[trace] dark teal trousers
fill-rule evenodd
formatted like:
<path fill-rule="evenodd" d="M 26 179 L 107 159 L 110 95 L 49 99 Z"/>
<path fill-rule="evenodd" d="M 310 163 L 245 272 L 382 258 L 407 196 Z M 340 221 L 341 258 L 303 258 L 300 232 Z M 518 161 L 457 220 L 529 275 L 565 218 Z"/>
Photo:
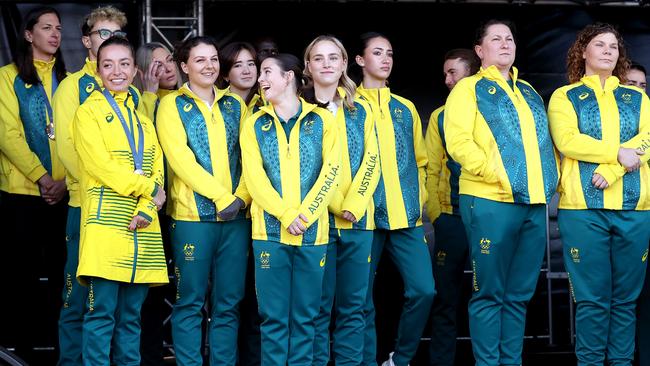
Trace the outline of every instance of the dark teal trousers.
<path fill-rule="evenodd" d="M 395 264 L 404 282 L 405 294 L 405 299 L 398 328 L 398 333 L 394 348 L 393 361 L 397 366 L 406 366 L 415 355 L 429 315 L 435 292 L 435 288 L 431 266 L 431 259 L 427 245 L 425 241 L 423 229 L 418 227 L 395 230 L 383 230 L 379 229 L 374 231 L 369 282 L 365 310 L 365 338 L 363 365 L 377 365 L 376 355 L 377 339 L 375 323 L 375 311 L 372 297 L 373 291 L 374 276 L 384 248 Z"/>
<path fill-rule="evenodd" d="M 631 365 L 634 355 L 634 347 L 636 323 L 636 302 L 642 289 L 645 276 L 648 245 L 650 238 L 650 211 L 586 210 L 559 210 L 558 221 L 564 249 L 564 258 L 576 307 L 576 354 L 579 366 L 602 365 L 606 357 L 610 365 Z"/>
<path fill-rule="evenodd" d="M 202 333 L 201 328 L 203 317 L 201 310 L 205 306 L 208 289 L 210 294 L 208 334 L 210 365 L 233 366 L 237 363 L 237 338 L 239 326 L 239 305 L 244 296 L 247 256 L 251 235 L 251 221 L 246 219 L 225 222 L 202 222 L 172 221 L 171 239 L 175 276 L 177 287 L 176 301 L 171 315 L 172 333 L 177 363 L 184 366 L 195 365 L 203 365 L 201 350 Z"/>
<path fill-rule="evenodd" d="M 140 366 L 140 311 L 147 294 L 149 285 L 145 284 L 133 284 L 108 280 L 102 278 L 92 277 L 89 281 L 89 290 L 87 308 L 83 323 L 82 348 L 83 366 Z"/>
<path fill-rule="evenodd" d="M 265 366 L 312 366 L 315 331 L 315 320 L 319 312 L 321 300 L 323 275 L 326 262 L 327 245 L 309 246 L 293 246 L 271 241 L 253 240 L 255 260 L 255 275 L 260 315 L 262 319 L 261 328 L 261 364 Z"/>
<path fill-rule="evenodd" d="M 329 330 L 333 305 L 335 314 L 335 327 L 332 335 L 333 341 L 333 358 L 336 365 L 359 366 L 363 358 L 364 332 L 365 326 L 363 309 L 365 305 L 368 286 L 370 264 L 369 259 L 371 252 L 374 231 L 349 229 L 345 230 L 330 229 L 330 243 L 328 247 L 320 309 L 316 322 L 313 366 L 326 366 L 330 359 L 330 334 Z"/>
<path fill-rule="evenodd" d="M 460 200 L 460 210 L 470 246 L 470 254 L 473 271 L 473 291 L 469 306 L 469 322 L 473 351 L 477 366 L 490 366 L 521 365 L 527 305 L 534 293 L 542 264 L 546 245 L 546 205 L 530 205 L 499 202 L 462 194 Z"/>
<path fill-rule="evenodd" d="M 81 210 L 79 207 L 69 207 L 68 210 L 66 228 L 66 261 L 64 269 L 64 286 L 62 295 L 63 303 L 60 313 L 59 320 L 59 355 L 58 366 L 79 366 L 82 362 L 82 328 L 88 292 L 87 288 L 80 285 L 76 278 L 76 274 L 78 265 L 79 253 L 80 220 Z"/>

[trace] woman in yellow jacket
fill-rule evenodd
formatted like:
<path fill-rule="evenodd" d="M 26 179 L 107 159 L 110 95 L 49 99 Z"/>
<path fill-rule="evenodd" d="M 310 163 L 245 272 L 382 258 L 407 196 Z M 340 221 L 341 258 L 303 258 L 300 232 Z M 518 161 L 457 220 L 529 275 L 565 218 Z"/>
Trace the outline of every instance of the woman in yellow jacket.
<path fill-rule="evenodd" d="M 427 157 L 419 115 L 411 101 L 391 93 L 386 83 L 393 67 L 393 50 L 388 38 L 378 33 L 371 32 L 362 35 L 356 59 L 363 72 L 363 83 L 357 90 L 360 97 L 369 103 L 375 120 L 380 156 L 381 176 L 373 197 L 374 205 L 368 208 L 369 220 L 373 220 L 376 228 L 373 237 L 370 274 L 365 310 L 365 340 L 363 365 L 376 365 L 376 347 L 375 312 L 372 299 L 374 276 L 384 248 L 398 268 L 404 282 L 406 300 L 401 314 L 396 345 L 384 365 L 406 366 L 414 357 L 427 321 L 435 292 L 429 251 L 425 241 L 422 226 L 422 212 L 427 196 L 425 186 Z"/>
<path fill-rule="evenodd" d="M 81 42 L 87 50 L 87 56 L 83 66 L 80 70 L 69 75 L 60 84 L 53 98 L 57 155 L 66 169 L 66 183 L 69 194 L 68 211 L 66 227 L 66 260 L 64 271 L 63 303 L 59 318 L 59 358 L 57 366 L 74 366 L 82 364 L 82 329 L 88 294 L 87 287 L 82 286 L 75 280 L 78 262 L 81 209 L 80 205 L 78 154 L 74 147 L 72 123 L 78 108 L 89 96 L 93 91 L 100 88 L 101 80 L 97 73 L 97 50 L 104 41 L 112 36 L 126 36 L 126 32 L 120 31 L 127 23 L 125 14 L 112 6 L 94 8 L 84 19 L 81 26 Z"/>
<path fill-rule="evenodd" d="M 200 365 L 202 361 L 201 313 L 210 283 L 210 323 L 208 328 L 211 365 L 235 365 L 237 358 L 237 336 L 239 324 L 239 304 L 243 298 L 247 258 L 251 235 L 250 220 L 246 218 L 246 208 L 251 200 L 241 175 L 239 139 L 240 124 L 247 114 L 247 107 L 240 98 L 214 86 L 220 67 L 216 41 L 210 37 L 193 37 L 184 42 L 175 51 L 177 61 L 181 70 L 188 76 L 189 81 L 178 90 L 163 98 L 159 107 L 157 119 L 158 134 L 172 172 L 170 210 L 172 218 L 171 239 L 177 290 L 171 321 L 177 363 L 184 365 Z"/>
<path fill-rule="evenodd" d="M 245 178 L 253 200 L 251 211 L 253 222 L 253 243 L 255 262 L 256 287 L 261 318 L 262 364 L 266 366 L 311 365 L 315 332 L 314 321 L 318 314 L 329 233 L 329 221 L 327 207 L 335 193 L 340 175 L 340 146 L 336 124 L 329 112 L 298 97 L 302 87 L 302 71 L 299 60 L 294 55 L 280 54 L 267 57 L 261 64 L 260 86 L 270 104 L 264 106 L 247 120 L 242 130 L 241 141 Z"/>
<path fill-rule="evenodd" d="M 241 97 L 247 105 L 249 115 L 255 114 L 264 103 L 259 94 L 257 53 L 252 45 L 246 42 L 233 42 L 224 46 L 220 51 L 219 57 L 220 61 L 220 72 L 217 81 L 217 86 Z M 240 306 L 240 335 L 239 364 L 244 365 L 255 365 L 260 363 L 260 326 L 261 320 L 259 316 L 254 283 L 254 259 L 252 255 L 248 258 L 246 272 L 245 295 Z"/>
<path fill-rule="evenodd" d="M 646 150 L 650 147 L 650 100 L 641 89 L 624 85 L 629 62 L 622 37 L 614 27 L 607 24 L 598 23 L 589 25 L 579 32 L 567 55 L 567 74 L 571 84 L 557 89 L 552 96 L 549 105 L 549 119 L 554 142 L 563 157 L 558 220 L 564 248 L 564 258 L 576 304 L 576 353 L 579 366 L 603 365 L 605 356 L 611 365 L 631 365 L 634 357 L 636 300 L 640 293 L 644 282 L 650 235 L 650 170 L 646 162 L 650 156 Z"/>
<path fill-rule="evenodd" d="M 0 344 L 16 347 L 17 353 L 29 361 L 33 337 L 31 333 L 34 329 L 43 329 L 53 343 L 56 338 L 56 314 L 59 303 L 50 301 L 60 296 L 65 238 L 66 195 L 65 170 L 56 153 L 56 144 L 51 100 L 59 82 L 67 75 L 60 48 L 61 28 L 59 15 L 54 8 L 40 7 L 32 10 L 25 15 L 13 63 L 0 68 L 0 218 L 3 226 L 3 242 L 8 243 L 3 250 L 4 264 L 0 273 L 6 286 L 5 291 L 11 298 L 2 314 L 0 320 L 3 329 Z M 39 277 L 48 277 L 48 294 L 40 299 L 37 289 L 40 285 Z"/>
<path fill-rule="evenodd" d="M 75 147 L 79 155 L 80 186 L 82 215 L 77 280 L 89 286 L 88 305 L 83 324 L 83 339 L 82 356 L 84 365 L 109 365 L 111 352 L 113 363 L 126 365 L 139 364 L 140 310 L 147 293 L 148 285 L 165 284 L 168 280 L 157 212 L 164 202 L 162 151 L 158 143 L 154 127 L 149 119 L 135 110 L 129 88 L 135 74 L 134 51 L 126 39 L 112 36 L 99 47 L 97 57 L 98 73 L 104 86 L 103 90 L 95 90 L 78 109 L 73 123 Z"/>
<path fill-rule="evenodd" d="M 444 131 L 449 155 L 462 166 L 459 185 L 461 217 L 467 233 L 474 276 L 472 297 L 469 304 L 469 325 L 476 365 L 520 365 L 524 334 L 527 304 L 534 293 L 546 245 L 546 205 L 555 193 L 559 174 L 556 154 L 550 136 L 543 100 L 529 84 L 518 78 L 518 70 L 512 66 L 515 60 L 516 46 L 510 22 L 490 19 L 477 29 L 474 50 L 482 61 L 479 73 L 459 81 L 450 93 L 445 106 Z"/>
<path fill-rule="evenodd" d="M 364 308 L 368 284 L 370 264 L 368 260 L 372 246 L 374 223 L 366 213 L 379 180 L 380 170 L 377 142 L 371 110 L 368 104 L 356 96 L 356 86 L 346 73 L 348 58 L 347 52 L 339 40 L 331 36 L 319 36 L 308 45 L 305 51 L 305 75 L 309 82 L 305 92 L 306 99 L 327 109 L 333 114 L 338 128 L 342 159 L 339 186 L 329 208 L 330 216 L 330 243 L 328 247 L 321 307 L 316 323 L 316 335 L 313 365 L 326 366 L 330 359 L 330 343 L 329 330 L 332 308 L 335 303 L 336 325 L 333 334 L 333 347 L 335 363 L 339 365 L 360 365 L 363 355 L 364 333 Z"/>

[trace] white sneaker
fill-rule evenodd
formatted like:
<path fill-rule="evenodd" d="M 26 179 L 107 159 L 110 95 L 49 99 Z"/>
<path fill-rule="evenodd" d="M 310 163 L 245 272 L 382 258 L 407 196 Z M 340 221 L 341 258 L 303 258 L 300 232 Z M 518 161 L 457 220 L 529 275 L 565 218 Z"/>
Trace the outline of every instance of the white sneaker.
<path fill-rule="evenodd" d="M 389 359 L 383 362 L 381 366 L 396 366 L 396 365 L 393 361 L 392 357 L 393 357 L 394 352 L 391 352 L 389 355 Z M 411 365 L 406 365 L 409 366 Z"/>

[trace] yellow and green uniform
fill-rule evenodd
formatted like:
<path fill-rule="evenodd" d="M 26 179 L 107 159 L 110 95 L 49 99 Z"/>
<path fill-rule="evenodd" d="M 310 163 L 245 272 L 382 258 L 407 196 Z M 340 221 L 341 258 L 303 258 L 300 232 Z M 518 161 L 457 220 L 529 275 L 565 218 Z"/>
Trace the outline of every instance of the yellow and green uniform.
<path fill-rule="evenodd" d="M 114 338 L 113 361 L 122 364 L 139 364 L 140 309 L 146 297 L 148 284 L 167 284 L 167 270 L 156 206 L 152 200 L 163 183 L 162 150 L 158 144 L 155 128 L 150 120 L 136 111 L 131 91 L 110 93 L 116 104 L 112 106 L 101 90 L 95 90 L 77 110 L 73 124 L 73 137 L 75 149 L 79 155 L 79 189 L 82 204 L 80 246 L 77 280 L 89 285 L 88 305 L 83 324 L 83 365 L 105 364 L 109 362 L 109 351 Z M 136 214 L 151 222 L 147 227 L 131 231 L 127 228 Z M 131 148 L 129 140 L 134 141 L 136 150 L 142 151 L 142 174 L 137 174 L 138 160 Z M 130 127 L 128 133 L 121 122 Z M 114 318 L 116 312 L 121 315 Z"/>
<path fill-rule="evenodd" d="M 429 121 L 425 137 L 425 141 L 428 157 L 426 188 L 427 192 L 426 211 L 431 222 L 435 222 L 438 217 L 442 214 L 459 215 L 459 181 L 461 168 L 459 163 L 454 160 L 447 152 L 444 131 L 444 111 L 445 107 L 442 106 L 432 112 Z"/>
<path fill-rule="evenodd" d="M 158 89 L 156 93 L 145 91 L 142 94 L 142 105 L 144 109 L 142 110 L 150 119 L 152 121 L 156 124 L 156 115 L 162 98 L 174 92 L 174 90 L 162 89 Z"/>
<path fill-rule="evenodd" d="M 410 101 L 391 93 L 389 88 L 373 89 L 366 89 L 362 85 L 356 90 L 361 98 L 369 103 L 376 122 L 376 129 L 380 154 L 381 170 L 381 175 L 379 183 L 374 195 L 374 207 L 368 211 L 373 213 L 376 229 L 394 230 L 419 226 L 423 223 L 421 219 L 422 208 L 426 200 L 426 191 L 425 186 L 427 157 L 422 134 L 422 128 L 419 116 L 415 107 Z"/>
<path fill-rule="evenodd" d="M 87 58 L 82 69 L 66 77 L 60 84 L 53 98 L 53 106 L 55 121 L 55 130 L 57 155 L 66 169 L 66 184 L 70 195 L 66 231 L 66 261 L 64 272 L 63 304 L 59 319 L 59 345 L 60 352 L 58 366 L 81 364 L 81 335 L 83 319 L 88 291 L 75 280 L 78 264 L 79 242 L 79 232 L 81 216 L 78 175 L 79 177 L 78 155 L 74 147 L 72 123 L 77 109 L 88 97 L 93 91 L 101 86 L 101 80 L 97 75 L 97 68 L 96 61 L 92 61 Z"/>
<path fill-rule="evenodd" d="M 241 124 L 247 115 L 246 105 L 240 97 L 225 90 L 213 89 L 215 97 L 210 107 L 202 100 L 186 84 L 177 91 L 171 93 L 161 100 L 157 115 L 157 127 L 161 144 L 172 172 L 169 211 L 172 218 L 171 241 L 177 287 L 176 300 L 171 318 L 176 357 L 179 363 L 187 365 L 202 364 L 201 310 L 205 304 L 209 281 L 211 285 L 209 338 L 211 365 L 235 365 L 237 358 L 237 334 L 239 322 L 238 306 L 244 296 L 247 255 L 250 244 L 250 220 L 246 219 L 246 210 L 241 210 L 234 220 L 224 221 L 216 215 L 240 198 L 248 207 L 251 200 L 241 173 L 241 154 L 239 144 Z"/>
<path fill-rule="evenodd" d="M 428 194 L 426 206 L 427 214 L 433 224 L 435 240 L 433 250 L 432 267 L 436 290 L 436 296 L 433 303 L 430 319 L 431 327 L 431 340 L 429 348 L 430 366 L 452 366 L 455 360 L 457 326 L 456 322 L 461 284 L 469 251 L 469 246 L 460 214 L 459 203 L 459 181 L 461 169 L 460 164 L 453 160 L 447 151 L 444 130 L 444 105 L 434 111 L 430 117 L 425 138 L 428 157 L 426 186 Z"/>
<path fill-rule="evenodd" d="M 415 354 L 429 313 L 434 294 L 430 257 L 424 238 L 422 227 L 422 209 L 427 199 L 425 186 L 426 176 L 427 155 L 422 134 L 422 128 L 419 115 L 413 103 L 406 99 L 391 93 L 389 88 L 367 89 L 361 85 L 357 90 L 360 97 L 370 105 L 375 123 L 380 158 L 381 176 L 373 197 L 373 205 L 368 209 L 368 213 L 374 213 L 375 230 L 373 238 L 368 288 L 365 309 L 365 337 L 363 365 L 376 365 L 376 337 L 374 305 L 372 299 L 374 277 L 384 246 L 400 271 L 404 283 L 406 301 L 401 315 L 393 361 L 399 366 L 408 364 Z"/>
<path fill-rule="evenodd" d="M 616 157 L 621 147 L 646 151 L 650 145 L 650 101 L 645 93 L 634 87 L 620 85 L 617 77 L 609 76 L 602 85 L 599 75 L 585 76 L 579 81 L 555 90 L 549 104 L 549 119 L 554 142 L 563 156 L 558 219 L 564 247 L 564 256 L 576 307 L 576 353 L 579 365 L 601 365 L 606 357 L 611 364 L 631 364 L 634 357 L 635 315 L 636 301 L 642 289 L 647 265 L 648 245 L 650 234 L 647 223 L 650 218 L 650 169 L 646 163 L 649 153 L 640 156 L 642 163 L 639 169 L 627 173 Z M 601 191 L 592 184 L 593 174 L 599 174 L 607 180 L 609 186 Z"/>
<path fill-rule="evenodd" d="M 363 312 L 368 283 L 368 273 L 370 265 L 367 259 L 370 255 L 372 244 L 374 221 L 368 219 L 367 210 L 381 175 L 377 142 L 372 113 L 368 104 L 359 98 L 355 98 L 352 109 L 344 105 L 345 91 L 339 87 L 338 92 L 341 102 L 334 117 L 337 125 L 342 148 L 339 186 L 329 206 L 330 218 L 330 239 L 324 276 L 320 311 L 316 320 L 316 332 L 313 365 L 326 366 L 330 358 L 329 326 L 336 293 L 336 325 L 333 335 L 334 358 L 337 365 L 360 365 L 363 355 L 364 333 L 364 319 Z M 343 210 L 352 213 L 359 222 L 353 223 L 342 218 Z"/>
<path fill-rule="evenodd" d="M 50 103 L 58 82 L 54 71 L 55 59 L 48 62 L 34 59 L 33 64 L 41 83 L 34 85 L 25 83 L 19 75 L 17 67 L 13 63 L 0 68 L 0 209 L 2 213 L 3 241 L 20 245 L 6 245 L 2 256 L 15 259 L 5 261 L 0 274 L 6 281 L 6 294 L 15 294 L 0 319 L 5 334 L 10 335 L 8 339 L 0 341 L 9 346 L 15 346 L 18 355 L 30 362 L 29 357 L 33 347 L 32 329 L 40 328 L 47 337 L 55 336 L 56 325 L 49 322 L 57 311 L 55 302 L 43 302 L 40 296 L 49 299 L 60 295 L 61 273 L 64 257 L 66 204 L 67 196 L 55 205 L 48 205 L 41 196 L 37 181 L 47 173 L 57 182 L 65 178 L 65 170 L 56 153 L 56 140 L 48 137 L 47 126 L 52 127 L 54 123 Z M 48 277 L 48 293 L 25 291 L 40 286 L 39 277 Z M 34 230 L 34 223 L 38 223 L 38 229 Z"/>
<path fill-rule="evenodd" d="M 451 92 L 445 105 L 444 132 L 447 149 L 451 157 L 462 166 L 459 184 L 461 216 L 467 232 L 474 274 L 473 293 L 469 304 L 470 326 L 474 355 L 478 365 L 520 364 L 527 303 L 533 295 L 543 257 L 546 240 L 545 205 L 555 193 L 559 174 L 556 154 L 550 135 L 543 100 L 529 84 L 519 79 L 517 69 L 513 67 L 507 80 L 494 65 L 458 82 Z"/>
<path fill-rule="evenodd" d="M 302 112 L 295 121 L 299 128 L 290 129 L 290 135 L 286 134 L 283 126 L 270 105 L 264 106 L 247 121 L 242 131 L 241 141 L 247 187 L 253 199 L 251 207 L 251 215 L 253 219 L 253 239 L 273 241 L 288 245 L 301 246 L 328 244 L 329 220 L 327 206 L 334 194 L 336 186 L 340 178 L 340 142 L 336 140 L 339 134 L 329 112 L 301 100 Z M 285 230 L 301 212 L 306 216 L 308 229 L 303 235 L 293 236 Z"/>
<path fill-rule="evenodd" d="M 34 64 L 42 84 L 42 88 L 36 85 L 26 84 L 18 75 L 18 70 L 13 63 L 0 68 L 0 92 L 3 97 L 0 100 L 1 125 L 0 154 L 0 190 L 9 193 L 40 196 L 37 180 L 47 173 L 55 180 L 65 179 L 65 169 L 56 152 L 56 140 L 49 139 L 45 131 L 51 117 L 47 111 L 46 104 L 52 99 L 53 89 L 53 82 L 57 84 L 53 68 L 55 60 L 47 62 L 35 59 Z"/>
<path fill-rule="evenodd" d="M 77 276 L 83 283 L 84 277 L 100 277 L 119 282 L 163 284 L 168 283 L 156 207 L 152 200 L 163 181 L 162 154 L 153 125 L 147 117 L 135 111 L 131 92 L 118 93 L 114 97 L 124 117 L 131 115 L 135 127 L 139 118 L 144 136 L 144 175 L 134 174 L 133 159 L 122 125 L 101 92 L 95 91 L 78 110 L 73 123 L 75 148 L 79 155 L 80 187 L 82 209 L 80 251 L 80 261 Z M 126 228 L 137 213 L 152 222 L 148 227 L 132 232 Z M 139 128 L 134 128 L 135 141 L 139 139 Z"/>
<path fill-rule="evenodd" d="M 243 339 L 240 343 L 239 356 L 240 364 L 245 365 L 255 365 L 260 363 L 260 325 L 261 321 L 258 311 L 258 307 L 254 285 L 254 261 L 253 256 L 249 256 L 247 266 L 246 283 L 245 285 L 246 289 L 244 298 L 240 306 L 240 339 Z M 249 116 L 257 112 L 265 102 L 258 92 L 253 95 L 251 99 L 247 104 L 248 114 Z M 229 87 L 226 89 L 231 92 Z M 252 241 L 251 243 L 251 252 L 252 250 Z"/>
<path fill-rule="evenodd" d="M 253 244 L 255 259 L 255 275 L 260 315 L 262 319 L 261 330 L 262 350 L 261 361 L 263 365 L 312 364 L 315 330 L 314 321 L 319 311 L 323 275 L 326 262 L 326 250 L 329 239 L 329 220 L 327 208 L 335 192 L 341 174 L 339 130 L 330 112 L 300 99 L 299 113 L 285 121 L 280 119 L 275 112 L 272 104 L 265 105 L 246 121 L 240 137 L 246 181 L 253 200 L 251 211 L 253 223 Z M 287 227 L 302 213 L 307 219 L 305 234 L 295 236 L 288 233 Z"/>

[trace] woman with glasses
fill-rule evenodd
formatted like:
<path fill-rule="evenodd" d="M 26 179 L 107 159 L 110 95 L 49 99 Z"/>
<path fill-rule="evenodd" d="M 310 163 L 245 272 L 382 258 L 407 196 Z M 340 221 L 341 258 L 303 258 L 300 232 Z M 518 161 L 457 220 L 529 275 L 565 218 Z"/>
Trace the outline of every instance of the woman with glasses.
<path fill-rule="evenodd" d="M 0 339 L 0 344 L 16 347 L 17 354 L 29 359 L 33 329 L 44 329 L 48 336 L 54 337 L 56 326 L 54 322 L 59 306 L 57 302 L 45 301 L 38 297 L 39 277 L 47 277 L 49 281 L 48 288 L 54 291 L 47 299 L 59 298 L 61 271 L 63 264 L 66 198 L 65 170 L 56 152 L 55 123 L 51 102 L 52 97 L 59 83 L 67 75 L 60 49 L 61 35 L 60 16 L 54 8 L 40 7 L 29 11 L 25 16 L 12 63 L 0 69 L 0 167 L 0 214 L 4 230 L 5 251 L 3 256 L 6 260 L 1 274 L 11 300 L 6 302 L 7 308 L 1 313 L 2 334 L 8 339 Z M 47 320 L 44 324 L 38 314 L 42 314 Z"/>
<path fill-rule="evenodd" d="M 159 145 L 153 123 L 135 108 L 129 86 L 136 72 L 133 49 L 126 39 L 112 36 L 99 47 L 97 55 L 98 73 L 105 88 L 93 92 L 78 109 L 73 123 L 75 147 L 79 155 L 80 187 L 82 208 L 79 259 L 77 279 L 89 287 L 88 306 L 83 322 L 83 366 L 108 365 L 111 360 L 118 365 L 140 365 L 140 322 L 141 307 L 146 297 L 149 285 L 159 285 L 168 283 L 166 262 L 162 244 L 158 213 L 166 198 L 163 186 L 163 169 L 162 150 Z"/>
<path fill-rule="evenodd" d="M 78 263 L 80 220 L 81 211 L 80 204 L 78 155 L 74 147 L 72 122 L 78 108 L 94 90 L 100 88 L 101 80 L 97 73 L 97 50 L 104 41 L 101 30 L 118 33 L 127 23 L 126 15 L 115 7 L 108 6 L 97 8 L 87 15 L 81 26 L 81 42 L 87 50 L 87 55 L 83 68 L 65 78 L 58 87 L 53 99 L 57 153 L 66 170 L 66 184 L 70 197 L 68 205 L 68 214 L 66 228 L 66 261 L 64 272 L 63 302 L 59 319 L 59 366 L 81 365 L 81 340 L 82 324 L 87 298 L 87 288 L 81 285 L 75 280 Z"/>

